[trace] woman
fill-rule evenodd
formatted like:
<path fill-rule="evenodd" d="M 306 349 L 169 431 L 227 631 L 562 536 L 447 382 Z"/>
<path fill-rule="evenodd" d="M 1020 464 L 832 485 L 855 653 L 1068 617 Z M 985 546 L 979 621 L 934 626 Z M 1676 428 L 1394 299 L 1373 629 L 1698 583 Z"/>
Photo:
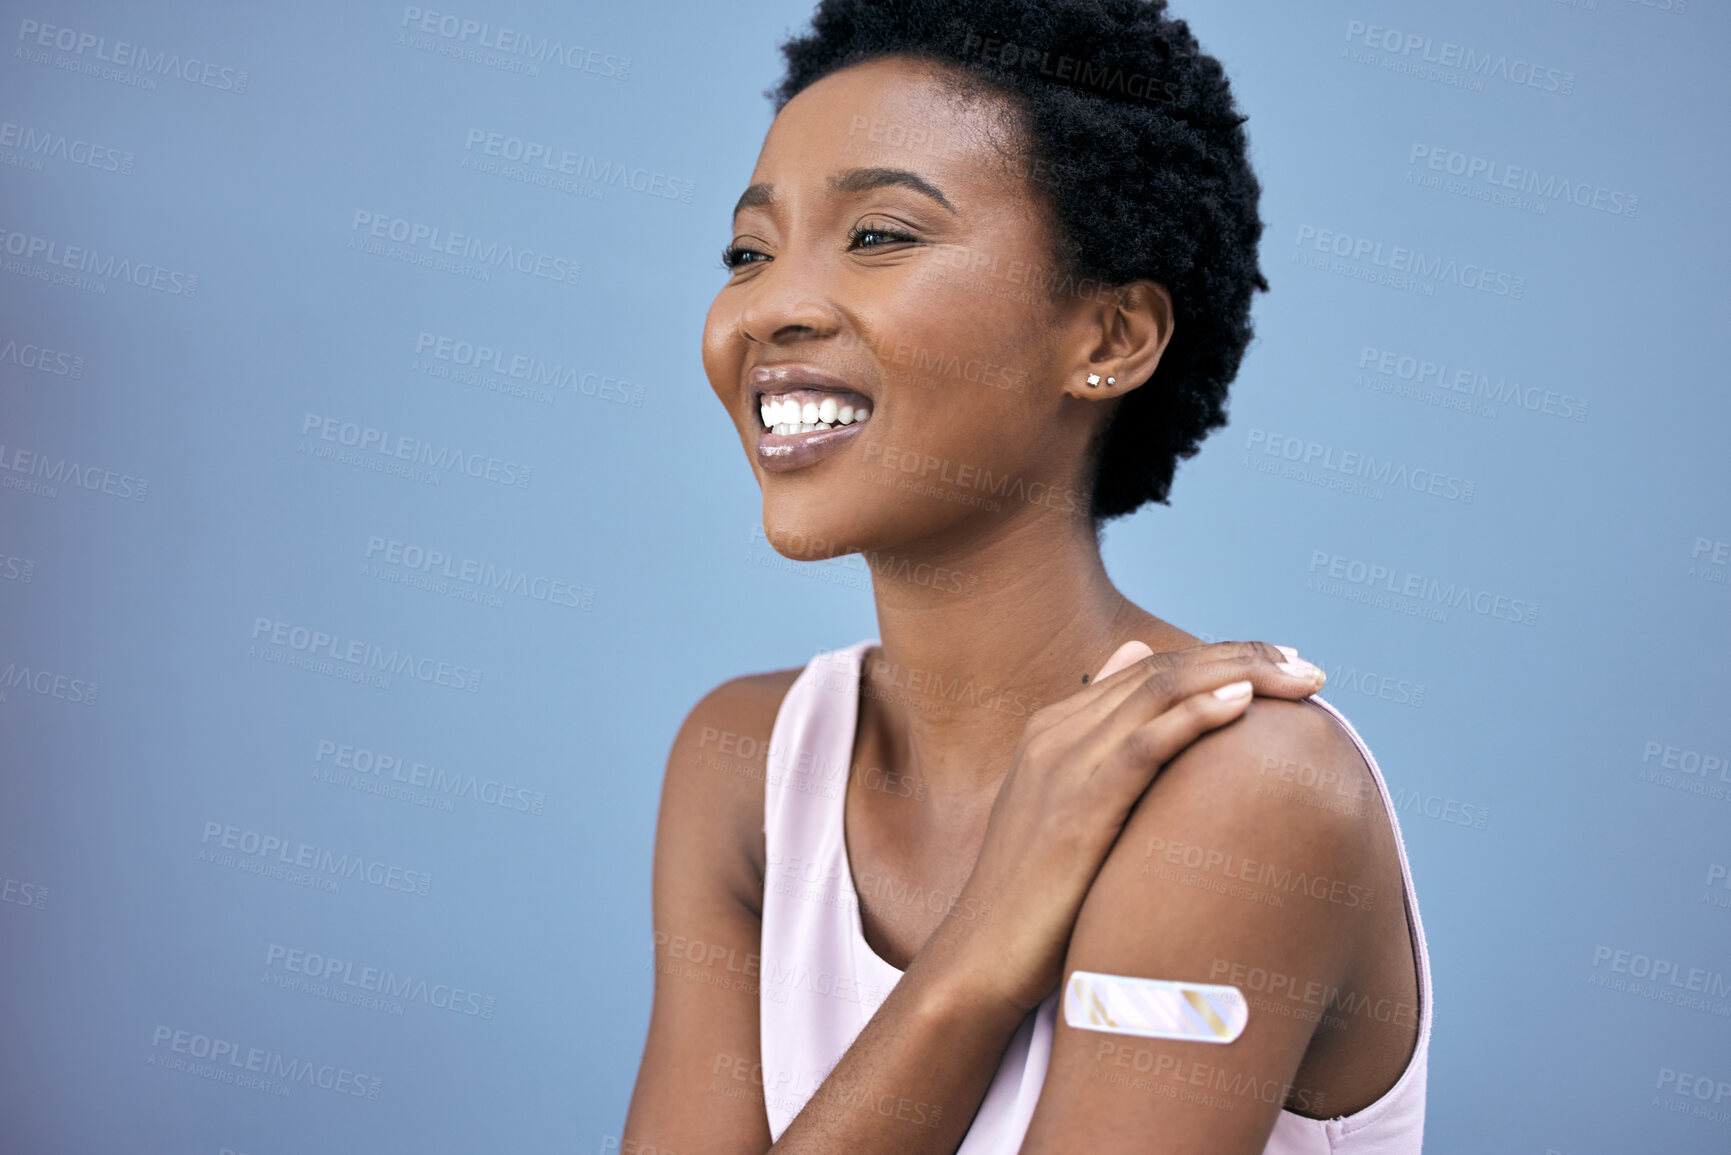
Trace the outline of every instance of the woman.
<path fill-rule="evenodd" d="M 1208 645 L 1123 598 L 1106 575 L 1097 549 L 1100 522 L 1166 496 L 1175 467 L 1223 417 L 1224 396 L 1247 341 L 1260 225 L 1243 132 L 1221 69 L 1157 0 L 824 0 L 807 35 L 789 42 L 775 119 L 738 208 L 702 347 L 707 377 L 738 428 L 762 491 L 765 535 L 784 556 L 810 561 L 860 552 L 872 569 L 880 634 L 792 669 L 730 680 L 697 703 L 677 736 L 667 766 L 655 854 L 656 979 L 651 1027 L 621 1146 L 624 1152 L 1386 1152 L 1419 1150 L 1430 1017 L 1428 961 L 1395 816 L 1374 761 L 1345 720 L 1314 696 L 1323 676 L 1293 653 L 1258 643 Z M 1139 979 L 1237 988 L 1241 1034 L 1156 1038 L 1059 1002 L 1078 971 L 1125 990 Z"/>

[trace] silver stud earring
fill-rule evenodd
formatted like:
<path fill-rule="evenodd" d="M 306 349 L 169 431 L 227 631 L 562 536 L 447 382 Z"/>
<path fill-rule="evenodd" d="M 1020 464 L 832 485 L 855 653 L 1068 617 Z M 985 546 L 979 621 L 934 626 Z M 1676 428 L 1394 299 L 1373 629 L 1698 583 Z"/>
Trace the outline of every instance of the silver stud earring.
<path fill-rule="evenodd" d="M 1087 384 L 1090 386 L 1099 386 L 1101 379 L 1098 374 L 1090 373 L 1087 377 Z"/>
<path fill-rule="evenodd" d="M 1109 377 L 1105 380 L 1107 385 L 1115 385 L 1115 377 Z"/>

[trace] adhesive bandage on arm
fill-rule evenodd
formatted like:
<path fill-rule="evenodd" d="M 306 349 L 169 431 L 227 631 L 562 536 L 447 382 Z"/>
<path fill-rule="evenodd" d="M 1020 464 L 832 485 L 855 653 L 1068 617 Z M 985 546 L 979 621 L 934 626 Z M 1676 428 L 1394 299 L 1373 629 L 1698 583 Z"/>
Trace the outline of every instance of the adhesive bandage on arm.
<path fill-rule="evenodd" d="M 1160 980 L 1077 971 L 1071 973 L 1063 994 L 1065 1023 L 1076 1028 L 1154 1038 L 1228 1044 L 1240 1036 L 1248 1019 L 1248 1008 L 1242 992 L 1234 986 Z"/>

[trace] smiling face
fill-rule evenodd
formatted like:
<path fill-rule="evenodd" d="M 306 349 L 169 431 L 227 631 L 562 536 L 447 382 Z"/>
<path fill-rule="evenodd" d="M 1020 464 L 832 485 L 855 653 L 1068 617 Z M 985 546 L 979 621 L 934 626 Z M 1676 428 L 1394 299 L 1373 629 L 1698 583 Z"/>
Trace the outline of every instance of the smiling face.
<path fill-rule="evenodd" d="M 1083 382 L 1100 361 L 1103 305 L 1083 294 L 1054 295 L 1044 285 L 1054 265 L 1053 231 L 1020 156 L 1016 122 L 1003 98 L 985 91 L 970 95 L 925 62 L 890 57 L 840 70 L 799 93 L 776 116 L 737 212 L 729 251 L 730 276 L 709 310 L 702 346 L 706 376 L 736 424 L 762 489 L 765 532 L 780 553 L 806 560 L 974 534 L 980 522 L 1025 517 L 1087 517 L 1083 453 L 1110 406 Z"/>

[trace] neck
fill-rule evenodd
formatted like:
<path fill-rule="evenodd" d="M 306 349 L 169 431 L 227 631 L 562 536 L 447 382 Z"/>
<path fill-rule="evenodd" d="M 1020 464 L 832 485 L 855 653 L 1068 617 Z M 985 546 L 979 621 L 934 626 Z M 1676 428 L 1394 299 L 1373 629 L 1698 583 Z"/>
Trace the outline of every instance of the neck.
<path fill-rule="evenodd" d="M 1158 651 L 1196 643 L 1196 639 L 1135 606 L 1118 591 L 1106 573 L 1095 534 L 1086 517 L 1071 521 L 1050 510 L 1033 510 L 999 523 L 971 540 L 869 553 L 882 649 L 867 653 L 861 725 L 873 727 L 886 753 L 940 796 L 976 793 L 1000 782 L 1030 715 L 1040 707 L 1076 693 L 1121 643 L 1137 637 Z"/>

